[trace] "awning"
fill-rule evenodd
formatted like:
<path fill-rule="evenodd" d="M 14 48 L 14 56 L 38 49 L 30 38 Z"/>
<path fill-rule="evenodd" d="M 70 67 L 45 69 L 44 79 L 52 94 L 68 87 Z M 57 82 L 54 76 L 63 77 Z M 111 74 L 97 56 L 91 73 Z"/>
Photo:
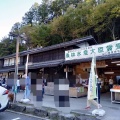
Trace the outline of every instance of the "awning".
<path fill-rule="evenodd" d="M 46 61 L 45 62 L 33 63 L 33 64 L 28 66 L 28 69 L 34 69 L 41 68 L 54 67 L 61 65 L 64 63 L 64 59 L 59 59 L 61 60 Z M 15 71 L 15 67 L 11 67 L 13 68 L 6 68 L 0 69 L 0 72 L 8 72 Z M 18 70 L 25 70 L 25 65 L 21 66 L 20 67 L 19 65 Z M 9 67 L 10 67 L 10 66 L 9 65 Z"/>
<path fill-rule="evenodd" d="M 2 68 L 4 69 L 0 69 L 0 74 L 2 72 L 6 72 L 15 71 L 15 68 L 6 68 L 8 69 Z"/>
<path fill-rule="evenodd" d="M 30 64 L 28 68 L 30 69 L 43 68 L 51 67 L 55 67 L 59 65 L 62 65 L 64 63 L 64 59 L 60 59 L 62 60 L 56 60 L 43 62 L 35 63 L 34 62 L 31 66 Z"/>
<path fill-rule="evenodd" d="M 117 53 L 108 55 L 102 56 L 100 56 L 96 57 L 96 60 L 104 60 L 111 59 L 120 58 L 120 53 Z M 71 64 L 85 62 L 92 61 L 92 58 L 83 58 L 85 59 L 81 59 L 69 60 L 65 61 L 64 64 Z"/>

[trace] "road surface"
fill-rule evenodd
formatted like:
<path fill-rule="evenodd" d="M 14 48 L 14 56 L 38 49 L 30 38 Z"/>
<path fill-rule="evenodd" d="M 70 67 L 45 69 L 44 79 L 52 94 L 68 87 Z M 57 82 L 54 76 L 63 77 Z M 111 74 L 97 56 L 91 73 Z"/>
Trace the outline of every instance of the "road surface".
<path fill-rule="evenodd" d="M 27 115 L 16 112 L 15 112 L 3 111 L 5 112 L 1 112 L 0 115 L 0 120 L 43 120 L 37 117 L 35 117 L 31 115 Z"/>

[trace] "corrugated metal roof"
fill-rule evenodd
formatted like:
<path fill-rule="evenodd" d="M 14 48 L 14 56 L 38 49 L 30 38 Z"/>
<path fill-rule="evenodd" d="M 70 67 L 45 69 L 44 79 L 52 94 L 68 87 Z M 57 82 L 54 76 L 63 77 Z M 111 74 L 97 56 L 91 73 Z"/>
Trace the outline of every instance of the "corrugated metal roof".
<path fill-rule="evenodd" d="M 43 48 L 38 48 L 26 51 L 28 52 L 26 53 L 32 54 L 40 52 L 42 52 L 46 51 L 60 48 L 69 46 L 78 44 L 79 43 L 87 41 L 92 41 L 90 40 L 95 41 L 92 43 L 96 44 L 97 43 L 93 37 L 91 36 L 87 36 L 89 37 L 85 37 L 80 39 L 75 39 L 71 41 L 66 42 L 55 45 L 50 46 Z M 25 52 L 22 53 L 21 51 L 21 55 L 26 54 Z"/>
<path fill-rule="evenodd" d="M 85 42 L 86 41 L 93 44 L 90 45 L 97 44 L 96 40 L 91 36 L 86 36 L 88 37 L 84 37 L 79 39 L 75 39 L 71 41 L 65 42 L 58 44 L 46 47 L 42 48 L 38 47 L 40 48 L 37 48 L 29 50 L 23 51 L 19 53 L 20 55 L 21 56 L 29 54 L 40 53 L 38 52 L 43 52 L 51 50 L 60 48 L 65 47 L 66 47 L 78 44 L 79 43 Z M 7 58 L 15 56 L 15 53 L 7 56 L 5 56 L 0 58 L 0 59 Z"/>

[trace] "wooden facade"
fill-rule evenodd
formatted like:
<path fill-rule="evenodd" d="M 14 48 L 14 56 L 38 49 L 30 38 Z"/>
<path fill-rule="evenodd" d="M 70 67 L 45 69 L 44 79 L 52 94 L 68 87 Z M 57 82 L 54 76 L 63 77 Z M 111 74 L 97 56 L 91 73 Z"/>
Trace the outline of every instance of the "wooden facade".
<path fill-rule="evenodd" d="M 64 49 L 59 49 L 48 51 L 41 53 L 32 54 L 31 56 L 31 60 L 33 61 L 29 61 L 35 63 L 37 62 L 41 62 L 55 60 L 64 59 L 65 58 L 64 55 L 65 49 L 63 48 Z"/>
<path fill-rule="evenodd" d="M 25 66 L 27 54 L 29 54 L 29 63 L 31 63 L 28 68 L 29 68 L 28 71 L 31 72 L 35 72 L 39 73 L 43 72 L 43 71 L 40 70 L 44 68 L 44 73 L 44 74 L 49 77 L 49 80 L 47 81 L 51 81 L 57 77 L 63 78 L 67 77 L 65 76 L 65 72 L 64 70 L 66 66 L 62 63 L 65 62 L 65 51 L 68 50 L 75 49 L 79 48 L 80 44 L 87 43 L 90 45 L 92 45 L 96 44 L 96 43 L 95 39 L 91 36 L 90 36 L 83 38 L 74 40 L 67 42 L 51 46 L 50 46 L 43 48 L 38 48 L 21 52 L 19 54 L 20 60 L 19 64 L 19 68 L 18 69 L 20 73 L 22 71 L 24 74 L 25 70 Z M 5 59 L 14 58 L 15 58 L 15 54 L 13 54 L 11 55 L 5 56 L 0 58 L 0 73 L 7 73 L 14 72 L 15 70 L 15 63 L 11 65 L 5 66 L 4 65 Z M 75 77 L 69 72 L 70 79 Z M 71 66 L 72 68 L 72 65 L 68 65 Z"/>

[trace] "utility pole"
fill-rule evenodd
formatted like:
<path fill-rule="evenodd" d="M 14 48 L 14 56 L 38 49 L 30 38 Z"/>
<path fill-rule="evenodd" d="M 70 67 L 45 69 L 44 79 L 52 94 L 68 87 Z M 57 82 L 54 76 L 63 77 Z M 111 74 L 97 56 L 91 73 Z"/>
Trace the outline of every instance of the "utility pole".
<path fill-rule="evenodd" d="M 16 60 L 15 64 L 16 62 L 15 66 L 15 70 L 14 83 L 14 102 L 16 102 L 16 97 L 17 87 L 16 82 L 17 84 L 18 74 L 18 65 L 19 51 L 19 39 L 20 39 L 18 34 L 16 44 Z"/>
<path fill-rule="evenodd" d="M 17 76 L 18 74 L 18 64 L 19 52 L 19 36 L 17 37 L 16 48 L 16 59 L 15 72 Z"/>
<path fill-rule="evenodd" d="M 10 32 L 9 36 L 13 38 L 13 37 L 17 39 L 16 42 L 16 51 L 15 64 L 15 70 L 14 79 L 14 83 L 13 87 L 14 89 L 13 88 L 14 92 L 14 100 L 13 101 L 15 104 L 16 100 L 17 89 L 17 85 L 16 82 L 17 84 L 18 74 L 18 63 L 19 59 L 18 61 L 19 57 L 19 43 L 20 39 L 19 30 L 17 34 L 13 33 L 15 32 Z"/>
<path fill-rule="evenodd" d="M 19 57 L 19 46 L 20 42 L 19 44 L 21 38 L 24 38 L 26 41 L 26 38 L 25 33 L 24 33 L 20 35 L 19 29 L 18 27 L 18 32 L 16 33 L 13 32 L 15 31 L 11 32 L 10 32 L 9 36 L 13 38 L 13 37 L 17 39 L 16 42 L 16 55 L 15 64 L 15 68 L 14 81 L 14 98 L 13 102 L 16 102 L 17 86 L 17 83 L 16 85 L 18 78 L 18 71 Z M 29 55 L 28 53 L 27 57 L 25 69 L 26 75 L 28 72 L 28 63 Z M 28 48 L 29 50 L 29 47 Z"/>

